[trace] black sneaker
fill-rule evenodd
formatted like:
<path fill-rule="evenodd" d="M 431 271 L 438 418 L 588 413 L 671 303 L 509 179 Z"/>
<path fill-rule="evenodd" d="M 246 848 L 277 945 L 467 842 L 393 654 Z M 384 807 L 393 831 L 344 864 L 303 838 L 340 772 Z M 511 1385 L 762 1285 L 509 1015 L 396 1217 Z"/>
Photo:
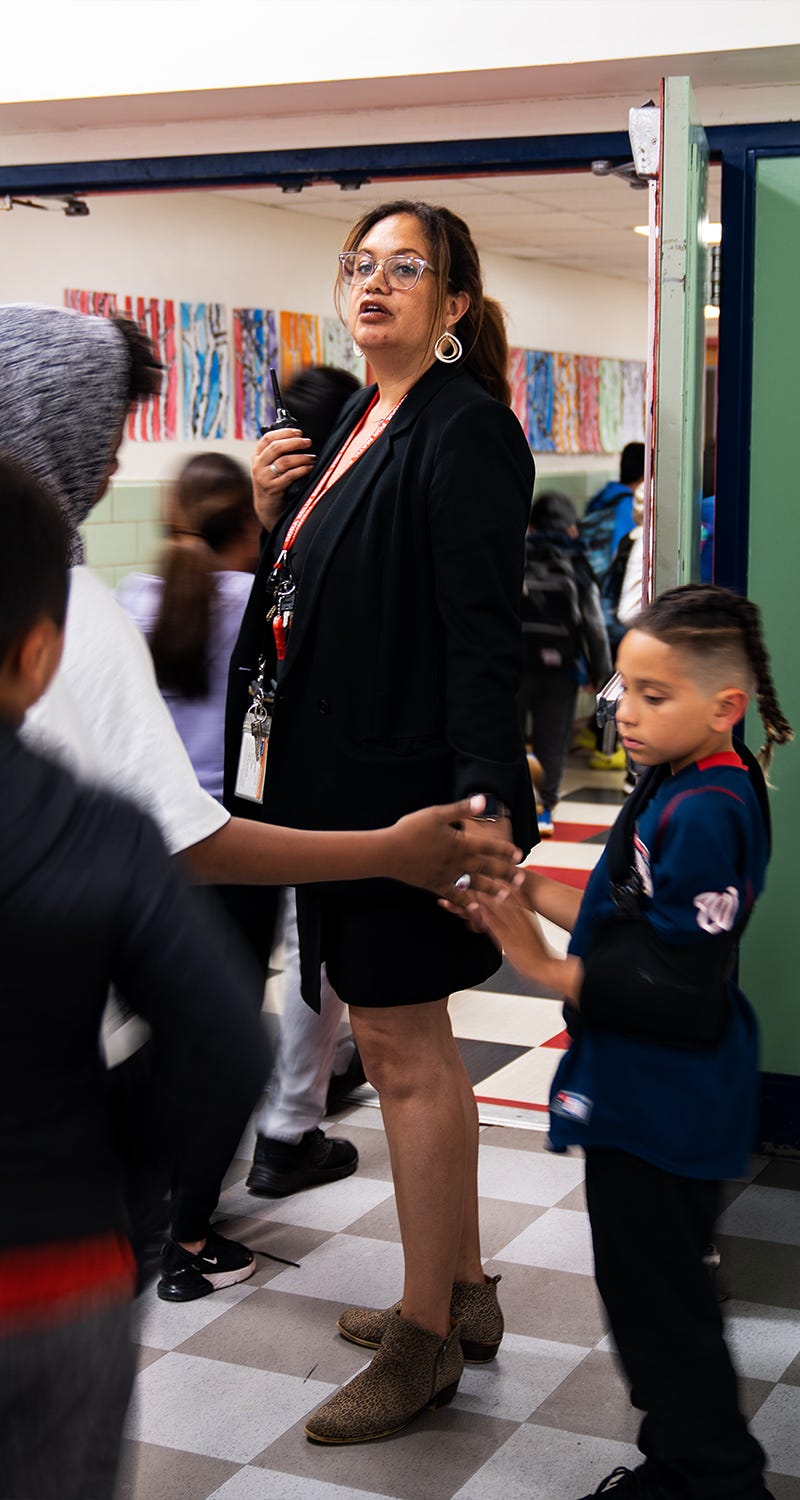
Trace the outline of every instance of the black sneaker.
<path fill-rule="evenodd" d="M 162 1274 L 157 1286 L 157 1294 L 161 1299 L 178 1302 L 188 1302 L 248 1279 L 256 1268 L 256 1257 L 246 1246 L 224 1238 L 209 1228 L 204 1250 L 194 1253 L 187 1251 L 170 1238 L 163 1247 L 161 1265 Z"/>
<path fill-rule="evenodd" d="M 617 1467 L 600 1484 L 591 1496 L 583 1497 L 583 1500 L 593 1500 L 597 1497 L 612 1494 L 615 1500 L 671 1500 L 670 1492 L 657 1483 L 652 1471 L 646 1463 L 632 1470 L 625 1467 Z"/>
<path fill-rule="evenodd" d="M 327 1138 L 320 1129 L 314 1129 L 303 1135 L 300 1142 L 294 1144 L 258 1135 L 252 1168 L 246 1180 L 246 1186 L 252 1194 L 270 1197 L 283 1197 L 310 1187 L 338 1180 L 352 1174 L 358 1165 L 358 1153 L 352 1142 L 339 1138 Z"/>

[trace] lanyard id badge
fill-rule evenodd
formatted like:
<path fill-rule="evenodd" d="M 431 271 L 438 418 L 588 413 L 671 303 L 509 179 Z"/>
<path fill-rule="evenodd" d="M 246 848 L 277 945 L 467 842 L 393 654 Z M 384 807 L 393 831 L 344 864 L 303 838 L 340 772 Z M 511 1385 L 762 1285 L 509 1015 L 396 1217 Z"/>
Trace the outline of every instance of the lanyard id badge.
<path fill-rule="evenodd" d="M 259 804 L 263 802 L 267 758 L 272 718 L 272 698 L 265 693 L 263 682 L 264 664 L 262 660 L 257 678 L 250 688 L 253 704 L 246 712 L 243 725 L 238 767 L 234 791 L 237 797 Z"/>

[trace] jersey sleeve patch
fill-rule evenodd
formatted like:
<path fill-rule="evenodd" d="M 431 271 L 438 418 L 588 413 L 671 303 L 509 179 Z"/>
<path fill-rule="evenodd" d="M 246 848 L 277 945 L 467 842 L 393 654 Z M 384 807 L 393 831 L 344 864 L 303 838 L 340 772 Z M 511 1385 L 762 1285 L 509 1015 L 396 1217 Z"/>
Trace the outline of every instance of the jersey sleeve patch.
<path fill-rule="evenodd" d="M 730 932 L 735 924 L 740 904 L 739 892 L 731 885 L 721 892 L 703 892 L 693 898 L 693 904 L 696 910 L 696 919 L 698 927 L 706 933 L 715 934 Z"/>

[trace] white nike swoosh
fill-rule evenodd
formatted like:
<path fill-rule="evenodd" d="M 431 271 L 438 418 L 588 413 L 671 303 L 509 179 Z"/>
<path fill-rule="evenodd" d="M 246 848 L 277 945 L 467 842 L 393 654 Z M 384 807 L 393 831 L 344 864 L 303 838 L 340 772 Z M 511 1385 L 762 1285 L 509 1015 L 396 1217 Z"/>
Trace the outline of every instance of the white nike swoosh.
<path fill-rule="evenodd" d="M 203 1258 L 207 1264 L 212 1265 L 218 1265 L 218 1257 L 213 1257 L 204 1256 Z"/>

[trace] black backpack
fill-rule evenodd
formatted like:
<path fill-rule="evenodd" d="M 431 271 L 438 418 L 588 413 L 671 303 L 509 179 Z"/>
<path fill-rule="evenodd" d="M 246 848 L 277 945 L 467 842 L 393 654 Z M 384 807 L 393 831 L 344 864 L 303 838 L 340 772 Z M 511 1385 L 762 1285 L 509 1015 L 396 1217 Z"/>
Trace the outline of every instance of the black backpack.
<path fill-rule="evenodd" d="M 553 547 L 537 549 L 534 555 L 528 553 L 520 612 L 524 639 L 526 672 L 571 668 L 582 648 L 582 616 L 577 582 L 571 560 L 564 551 Z"/>

